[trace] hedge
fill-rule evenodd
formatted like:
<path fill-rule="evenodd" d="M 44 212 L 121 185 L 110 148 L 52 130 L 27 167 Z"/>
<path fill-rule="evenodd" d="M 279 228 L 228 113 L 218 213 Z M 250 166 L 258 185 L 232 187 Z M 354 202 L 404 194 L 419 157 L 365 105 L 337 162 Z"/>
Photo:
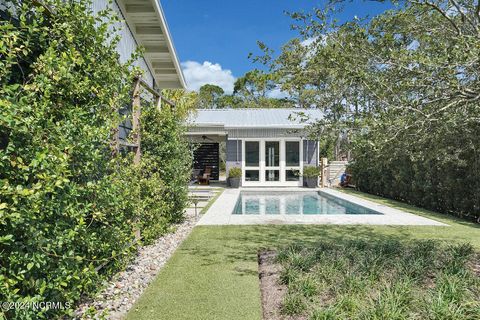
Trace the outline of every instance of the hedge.
<path fill-rule="evenodd" d="M 114 26 L 116 18 L 112 12 L 107 10 L 94 17 L 89 9 L 92 3 L 86 0 L 69 1 L 55 0 L 43 1 L 54 13 L 49 15 L 44 6 L 34 6 L 32 1 L 7 0 L 6 5 L 14 9 L 14 18 L 0 23 L 0 276 L 0 301 L 23 302 L 38 302 L 45 301 L 71 303 L 70 308 L 57 310 L 37 310 L 31 309 L 0 311 L 0 315 L 9 319 L 48 319 L 70 313 L 82 296 L 90 295 L 97 290 L 101 281 L 124 267 L 136 249 L 134 231 L 140 227 L 146 243 L 157 237 L 172 223 L 180 221 L 187 197 L 185 183 L 188 177 L 190 157 L 186 143 L 182 139 L 182 119 L 174 110 L 150 111 L 154 107 L 147 108 L 144 117 L 144 159 L 140 165 L 133 166 L 131 156 L 115 156 L 111 148 L 112 134 L 122 120 L 117 110 L 130 103 L 133 76 L 139 72 L 130 63 L 137 57 L 124 64 L 120 64 L 116 46 L 118 41 Z"/>
<path fill-rule="evenodd" d="M 451 214 L 471 220 L 480 222 L 480 153 L 480 140 L 478 136 L 480 124 L 476 124 L 477 128 L 470 128 L 449 126 L 447 131 L 444 127 L 434 128 L 420 140 L 417 136 L 409 135 L 407 131 L 402 135 L 392 139 L 378 128 L 358 138 L 355 142 L 354 153 L 355 161 L 348 165 L 356 185 L 362 191 L 406 202 L 421 207 L 443 213 Z"/>

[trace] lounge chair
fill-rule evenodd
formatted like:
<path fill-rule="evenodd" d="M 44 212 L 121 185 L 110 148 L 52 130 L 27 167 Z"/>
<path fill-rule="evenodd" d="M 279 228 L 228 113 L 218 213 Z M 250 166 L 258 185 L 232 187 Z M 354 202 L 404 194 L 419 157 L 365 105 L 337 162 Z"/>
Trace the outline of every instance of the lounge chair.
<path fill-rule="evenodd" d="M 201 185 L 209 185 L 209 182 L 212 171 L 212 168 L 210 167 L 206 167 L 202 175 L 199 175 L 197 178 L 198 183 Z"/>

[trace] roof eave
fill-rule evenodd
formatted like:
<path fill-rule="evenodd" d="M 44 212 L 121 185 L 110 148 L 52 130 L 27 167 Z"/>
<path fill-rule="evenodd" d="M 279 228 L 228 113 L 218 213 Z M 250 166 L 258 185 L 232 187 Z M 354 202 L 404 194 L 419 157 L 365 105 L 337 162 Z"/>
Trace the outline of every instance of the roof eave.
<path fill-rule="evenodd" d="M 145 51 L 144 58 L 150 70 L 154 76 L 156 84 L 159 89 L 168 88 L 177 88 L 186 89 L 186 83 L 183 74 L 173 42 L 172 38 L 169 31 L 165 16 L 158 0 L 139 0 L 135 3 L 131 3 L 126 0 L 116 0 L 134 37 L 138 45 L 145 47 Z M 139 26 L 134 22 L 134 17 L 137 19 L 143 15 L 147 16 L 151 11 L 152 7 L 158 24 L 153 27 L 159 29 L 158 35 L 164 36 L 167 52 L 162 51 L 160 46 L 153 45 L 153 48 L 159 51 L 149 51 L 150 47 L 145 46 L 141 37 L 146 34 L 139 33 L 137 27 L 145 29 L 145 25 Z M 153 63 L 162 64 L 156 62 L 155 55 L 166 55 L 171 58 L 165 63 L 173 65 L 173 69 L 168 69 L 171 71 L 175 70 L 175 79 L 172 78 L 173 73 L 157 71 L 162 69 L 156 67 Z M 142 5 L 150 11 L 134 10 L 130 12 L 126 6 L 138 6 L 142 7 Z"/>
<path fill-rule="evenodd" d="M 175 68 L 179 77 L 179 81 L 182 89 L 186 89 L 186 84 L 182 70 L 179 62 L 177 53 L 174 44 L 173 40 L 170 33 L 162 7 L 159 1 L 153 0 L 155 4 L 155 8 L 160 18 L 161 25 L 167 39 L 167 45 L 173 57 L 172 58 Z"/>

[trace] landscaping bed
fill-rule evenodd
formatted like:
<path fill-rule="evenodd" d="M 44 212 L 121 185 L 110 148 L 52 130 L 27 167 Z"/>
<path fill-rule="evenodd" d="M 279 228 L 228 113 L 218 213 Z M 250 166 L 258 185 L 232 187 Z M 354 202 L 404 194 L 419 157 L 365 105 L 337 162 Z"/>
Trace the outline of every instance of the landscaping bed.
<path fill-rule="evenodd" d="M 374 241 L 352 239 L 343 241 L 323 241 L 313 245 L 291 245 L 283 248 L 276 253 L 268 252 L 259 252 L 260 284 L 264 319 L 480 319 L 480 297 L 479 256 L 470 244 L 448 245 L 441 241 L 423 240 L 400 241 L 396 240 Z"/>

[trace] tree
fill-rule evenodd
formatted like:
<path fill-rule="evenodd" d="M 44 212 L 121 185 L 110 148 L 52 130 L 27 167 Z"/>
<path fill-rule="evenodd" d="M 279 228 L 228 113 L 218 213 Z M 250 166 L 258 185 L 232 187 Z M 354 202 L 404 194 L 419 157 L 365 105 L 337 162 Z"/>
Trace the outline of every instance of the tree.
<path fill-rule="evenodd" d="M 253 70 L 248 72 L 242 77 L 238 78 L 235 82 L 233 95 L 242 101 L 241 106 L 247 108 L 262 108 L 280 107 L 284 106 L 285 99 L 279 99 L 269 96 L 273 90 L 277 88 L 277 85 L 275 81 L 275 73 L 266 73 L 257 69 Z"/>
<path fill-rule="evenodd" d="M 131 152 L 124 155 L 112 146 L 113 136 L 123 119 L 118 110 L 131 104 L 133 78 L 140 70 L 132 66 L 137 54 L 124 64 L 120 63 L 117 48 L 119 37 L 115 30 L 118 19 L 114 11 L 107 8 L 96 15 L 91 12 L 92 2 L 88 0 L 65 1 L 61 0 L 32 1 L 2 0 L 2 17 L 7 16 L 0 24 L 0 270 L 0 300 L 27 304 L 44 301 L 62 303 L 64 308 L 20 308 L 0 311 L 0 319 L 52 319 L 66 316 L 80 299 L 96 291 L 101 283 L 124 266 L 137 247 L 135 232 L 140 228 L 143 236 L 142 241 L 151 241 L 167 230 L 169 223 L 181 220 L 187 197 L 186 181 L 189 177 L 191 164 L 184 136 L 184 111 L 190 108 L 182 94 L 170 94 L 169 98 L 179 103 L 179 111 L 166 109 L 159 112 L 153 102 L 142 101 L 142 151 L 144 156 L 138 165 L 133 164 Z"/>
<path fill-rule="evenodd" d="M 221 106 L 219 104 L 219 100 L 224 94 L 224 90 L 220 87 L 216 85 L 209 84 L 205 84 L 200 88 L 199 93 L 197 99 L 197 108 L 201 108 L 206 109 L 211 108 L 213 109 Z"/>

